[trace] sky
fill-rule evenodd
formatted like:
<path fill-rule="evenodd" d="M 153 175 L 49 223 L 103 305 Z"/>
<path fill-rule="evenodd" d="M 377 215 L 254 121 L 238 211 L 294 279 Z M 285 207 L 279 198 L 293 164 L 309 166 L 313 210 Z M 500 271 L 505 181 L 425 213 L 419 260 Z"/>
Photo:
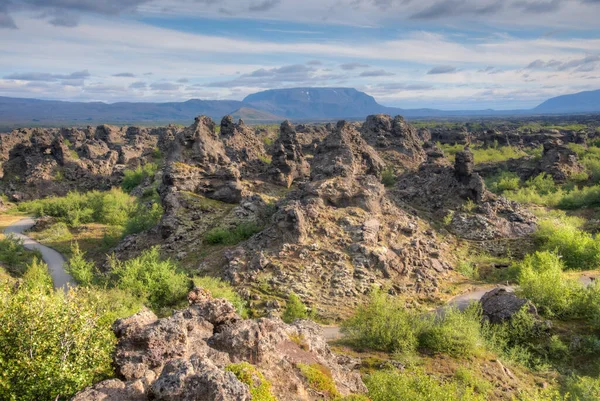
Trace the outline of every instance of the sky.
<path fill-rule="evenodd" d="M 156 102 L 183 101 L 194 98 L 242 100 L 246 95 L 267 89 L 302 87 L 352 87 L 372 95 L 381 104 L 403 108 L 474 109 L 513 109 L 530 108 L 553 96 L 600 88 L 600 0 L 167 0 L 0 0 L 0 96 L 79 101 L 117 102 L 122 101 Z"/>

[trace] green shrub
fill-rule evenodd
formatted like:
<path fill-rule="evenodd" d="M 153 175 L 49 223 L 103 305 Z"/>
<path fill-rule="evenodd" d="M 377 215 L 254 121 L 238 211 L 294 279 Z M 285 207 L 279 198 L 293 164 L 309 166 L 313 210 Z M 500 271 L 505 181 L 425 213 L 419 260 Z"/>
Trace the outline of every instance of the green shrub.
<path fill-rule="evenodd" d="M 565 210 L 572 210 L 576 209 L 600 206 L 600 185 L 589 187 L 585 187 L 580 189 L 576 188 L 564 195 L 558 203 L 558 207 Z"/>
<path fill-rule="evenodd" d="M 485 163 L 495 163 L 512 159 L 520 158 L 526 156 L 525 152 L 515 147 L 509 146 L 503 146 L 499 147 L 479 148 L 470 148 L 474 156 L 474 160 L 476 164 Z"/>
<path fill-rule="evenodd" d="M 535 235 L 540 245 L 542 250 L 556 251 L 561 257 L 566 268 L 577 270 L 585 270 L 594 269 L 600 266 L 600 238 L 596 238 L 590 234 L 579 229 L 568 220 L 564 219 L 547 219 L 539 222 L 539 227 Z"/>
<path fill-rule="evenodd" d="M 77 242 L 74 242 L 71 246 L 71 256 L 66 265 L 66 269 L 76 282 L 84 286 L 90 286 L 95 280 L 98 273 L 97 269 L 93 262 L 90 262 L 85 259 L 85 254 L 81 251 Z"/>
<path fill-rule="evenodd" d="M 461 274 L 468 278 L 473 279 L 477 279 L 479 278 L 479 274 L 478 267 L 473 262 L 467 261 L 461 261 L 456 265 L 456 270 Z"/>
<path fill-rule="evenodd" d="M 315 363 L 309 365 L 307 364 L 298 363 L 297 367 L 300 371 L 307 381 L 310 388 L 324 395 L 327 399 L 336 398 L 340 396 L 339 392 L 332 377 L 331 372 L 325 366 Z"/>
<path fill-rule="evenodd" d="M 464 313 L 455 308 L 449 308 L 445 310 L 442 315 L 437 317 L 428 324 L 421 332 L 419 336 L 419 345 L 431 351 L 436 352 L 445 353 L 452 356 L 461 357 L 470 356 L 475 354 L 482 348 L 483 342 L 481 334 L 481 317 L 479 309 L 475 307 L 470 307 Z"/>
<path fill-rule="evenodd" d="M 138 257 L 122 262 L 113 257 L 109 260 L 114 286 L 132 294 L 154 308 L 158 308 L 175 305 L 185 298 L 190 285 L 190 281 L 186 274 L 182 273 L 176 264 L 170 260 L 160 260 L 158 248 L 154 247 L 144 252 Z"/>
<path fill-rule="evenodd" d="M 520 179 L 518 175 L 512 172 L 507 171 L 503 171 L 498 174 L 486 179 L 485 180 L 487 188 L 491 191 L 498 194 L 502 194 L 506 191 L 511 191 L 519 189 L 520 185 Z"/>
<path fill-rule="evenodd" d="M 554 192 L 556 192 L 557 188 L 555 183 L 553 177 L 543 172 L 536 176 L 527 180 L 525 184 L 526 187 L 534 189 L 538 194 L 545 195 Z"/>
<path fill-rule="evenodd" d="M 477 395 L 471 387 L 466 387 L 457 382 L 443 382 L 436 379 L 423 373 L 418 372 L 402 373 L 396 370 L 386 370 L 375 372 L 365 377 L 364 381 L 369 390 L 368 395 L 372 401 L 390 401 L 394 400 L 427 401 L 483 401 L 487 399 L 485 395 Z"/>
<path fill-rule="evenodd" d="M 26 271 L 23 275 L 23 288 L 34 290 L 38 289 L 47 290 L 51 290 L 53 282 L 51 277 L 48 271 L 48 266 L 37 258 L 34 258 L 31 264 L 28 265 Z"/>
<path fill-rule="evenodd" d="M 406 309 L 403 303 L 381 292 L 374 292 L 366 305 L 359 306 L 353 317 L 343 323 L 342 329 L 350 342 L 357 346 L 380 351 L 410 353 L 416 349 L 417 345 L 418 317 Z"/>
<path fill-rule="evenodd" d="M 272 394 L 271 383 L 265 379 L 263 375 L 256 368 L 256 367 L 246 362 L 241 362 L 243 363 L 231 364 L 224 369 L 234 374 L 239 381 L 249 386 L 251 395 L 253 401 L 277 401 L 277 398 Z"/>
<path fill-rule="evenodd" d="M 122 188 L 125 192 L 130 192 L 143 182 L 147 177 L 154 177 L 158 169 L 157 164 L 153 163 L 148 163 L 143 166 L 138 166 L 135 170 L 126 169 L 124 172 L 124 176 L 121 184 Z"/>
<path fill-rule="evenodd" d="M 127 235 L 136 234 L 148 230 L 157 225 L 163 215 L 164 211 L 161 205 L 157 203 L 145 204 L 139 202 L 135 209 L 131 214 L 131 216 L 126 222 L 123 235 Z"/>
<path fill-rule="evenodd" d="M 111 323 L 103 320 L 102 309 L 88 297 L 86 291 L 73 289 L 66 294 L 62 291 L 52 291 L 50 287 L 28 285 L 16 287 L 7 283 L 0 283 L 0 399 L 21 401 L 67 399 L 83 388 L 112 375 L 111 355 L 116 340 L 110 328 Z"/>
<path fill-rule="evenodd" d="M 539 308 L 540 312 L 549 316 L 557 315 L 562 316 L 569 315 L 572 311 L 572 304 L 575 300 L 576 293 L 581 286 L 576 281 L 566 279 L 563 275 L 563 270 L 564 266 L 559 256 L 551 252 L 545 251 L 527 255 L 519 265 L 519 292 L 526 298 L 530 300 Z"/>
<path fill-rule="evenodd" d="M 381 182 L 384 186 L 389 187 L 391 187 L 395 184 L 396 180 L 396 176 L 393 168 L 385 168 L 382 173 Z"/>
<path fill-rule="evenodd" d="M 286 303 L 286 307 L 282 315 L 282 319 L 287 323 L 291 323 L 298 319 L 308 319 L 308 312 L 306 306 L 302 302 L 300 298 L 293 292 L 291 292 Z"/>
<path fill-rule="evenodd" d="M 195 286 L 205 289 L 215 298 L 223 298 L 231 302 L 235 307 L 239 315 L 247 319 L 248 315 L 246 303 L 230 284 L 218 278 L 206 276 L 202 277 L 194 277 L 193 282 Z"/>
<path fill-rule="evenodd" d="M 237 225 L 236 227 L 228 229 L 219 227 L 209 230 L 204 236 L 205 241 L 209 244 L 215 245 L 219 244 L 228 245 L 234 245 L 251 237 L 255 234 L 261 231 L 261 227 L 257 224 L 253 222 L 244 222 Z"/>
<path fill-rule="evenodd" d="M 41 231 L 36 235 L 36 240 L 46 243 L 69 242 L 74 238 L 66 223 L 62 222 L 58 222 Z"/>
<path fill-rule="evenodd" d="M 84 224 L 94 222 L 105 224 L 121 226 L 125 224 L 131 214 L 135 209 L 136 202 L 134 198 L 123 192 L 119 189 L 114 189 L 105 192 L 93 191 L 85 193 L 71 192 L 63 197 L 55 197 L 20 203 L 17 210 L 33 214 L 38 217 L 45 216 L 49 216 L 54 217 L 70 226 L 74 227 Z"/>
<path fill-rule="evenodd" d="M 26 270 L 26 266 L 36 257 L 41 259 L 41 254 L 37 251 L 30 251 L 25 248 L 21 239 L 9 234 L 9 235 L 1 239 L 0 240 L 0 263 L 4 265 L 10 273 L 17 276 L 21 276 Z"/>
<path fill-rule="evenodd" d="M 573 401 L 595 401 L 600 400 L 600 378 L 582 377 L 571 377 L 567 382 L 565 386 L 565 392 L 569 394 L 568 400 Z"/>

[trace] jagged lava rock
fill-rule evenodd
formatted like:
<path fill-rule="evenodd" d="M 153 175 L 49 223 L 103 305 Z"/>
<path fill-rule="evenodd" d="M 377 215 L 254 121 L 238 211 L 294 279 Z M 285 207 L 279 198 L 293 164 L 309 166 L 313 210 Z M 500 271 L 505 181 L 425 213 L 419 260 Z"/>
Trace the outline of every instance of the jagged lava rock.
<path fill-rule="evenodd" d="M 298 321 L 290 326 L 277 319 L 242 320 L 235 312 L 233 305 L 223 299 L 214 299 L 204 290 L 196 288 L 189 295 L 190 306 L 184 310 L 175 312 L 171 317 L 159 319 L 151 312 L 144 311 L 125 319 L 116 321 L 113 328 L 118 340 L 114 364 L 121 380 L 111 379 L 84 390 L 75 396 L 74 401 L 100 400 L 111 401 L 173 400 L 190 401 L 243 401 L 251 399 L 249 388 L 226 369 L 231 363 L 249 362 L 271 383 L 273 393 L 280 401 L 305 400 L 320 400 L 322 395 L 312 389 L 296 365 L 300 363 L 320 365 L 328 371 L 341 394 L 364 393 L 366 389 L 360 378 L 356 362 L 349 358 L 335 356 L 328 347 L 319 326 L 310 321 Z"/>
<path fill-rule="evenodd" d="M 273 149 L 271 165 L 268 174 L 271 180 L 275 183 L 289 188 L 295 180 L 304 178 L 309 176 L 310 172 L 310 167 L 303 154 L 302 147 L 298 141 L 296 132 L 289 121 L 285 121 L 281 124 L 280 131 L 280 135 L 273 145 Z"/>

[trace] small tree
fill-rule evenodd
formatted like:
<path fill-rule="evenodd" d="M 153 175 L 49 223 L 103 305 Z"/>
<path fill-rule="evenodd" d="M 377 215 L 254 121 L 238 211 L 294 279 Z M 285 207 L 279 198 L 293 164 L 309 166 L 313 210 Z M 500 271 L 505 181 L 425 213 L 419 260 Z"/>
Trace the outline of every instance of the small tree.
<path fill-rule="evenodd" d="M 308 318 L 308 312 L 306 306 L 302 302 L 300 298 L 293 292 L 291 292 L 288 299 L 282 318 L 286 323 L 291 323 L 297 319 L 304 319 Z"/>

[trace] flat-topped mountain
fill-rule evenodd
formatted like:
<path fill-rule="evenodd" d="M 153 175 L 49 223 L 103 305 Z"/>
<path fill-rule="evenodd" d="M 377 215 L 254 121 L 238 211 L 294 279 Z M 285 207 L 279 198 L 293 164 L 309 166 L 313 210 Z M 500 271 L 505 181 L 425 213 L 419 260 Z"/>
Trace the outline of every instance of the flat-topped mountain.
<path fill-rule="evenodd" d="M 315 118 L 322 119 L 352 117 L 386 112 L 391 109 L 377 103 L 373 97 L 353 88 L 293 88 L 291 89 L 283 89 L 269 90 L 249 95 L 244 99 L 244 103 L 251 104 L 256 108 L 291 118 Z"/>
<path fill-rule="evenodd" d="M 183 123 L 192 119 L 198 115 L 206 115 L 216 119 L 227 114 L 247 120 L 280 122 L 285 119 L 303 120 L 307 121 L 344 119 L 353 120 L 360 120 L 371 114 L 400 114 L 410 118 L 528 115 L 543 114 L 567 114 L 600 112 L 600 90 L 556 97 L 548 100 L 534 109 L 528 110 L 464 110 L 404 109 L 389 107 L 379 104 L 372 96 L 352 88 L 291 88 L 262 91 L 248 96 L 242 101 L 228 100 L 205 100 L 193 99 L 183 102 L 152 103 L 148 102 L 122 102 L 109 104 L 100 102 L 76 102 L 0 97 L 0 129 L 8 130 L 15 127 L 36 125 L 45 126 L 59 126 L 72 125 L 83 126 L 107 123 L 122 125 L 158 125 L 168 123 Z"/>

